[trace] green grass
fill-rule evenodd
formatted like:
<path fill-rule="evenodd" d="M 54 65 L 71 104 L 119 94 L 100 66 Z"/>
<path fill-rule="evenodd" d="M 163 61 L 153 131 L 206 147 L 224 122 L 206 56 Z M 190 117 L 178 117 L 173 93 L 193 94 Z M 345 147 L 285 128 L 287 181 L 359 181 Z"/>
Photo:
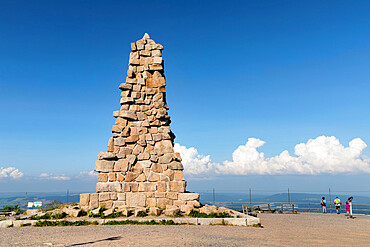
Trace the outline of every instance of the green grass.
<path fill-rule="evenodd" d="M 20 209 L 18 205 L 6 205 L 8 206 L 3 206 L 0 210 L 0 212 L 10 212 L 14 211 L 16 214 L 17 215 L 22 214 L 25 212 L 21 209 Z"/>
<path fill-rule="evenodd" d="M 193 210 L 192 209 L 188 216 L 198 218 L 232 218 L 232 216 L 228 213 L 209 213 L 211 214 L 201 213 L 200 212 Z"/>
<path fill-rule="evenodd" d="M 60 201 L 55 200 L 50 204 L 46 206 L 48 207 L 41 207 L 40 210 L 45 212 L 48 211 L 52 211 L 52 210 L 64 207 L 64 206 L 68 204 L 65 204 Z"/>
<path fill-rule="evenodd" d="M 154 221 L 155 220 L 148 221 L 144 221 L 128 220 L 124 220 L 122 221 L 110 221 L 103 224 L 104 225 L 178 225 L 180 224 L 176 223 L 172 220 L 162 220 L 158 222 Z"/>
<path fill-rule="evenodd" d="M 50 221 L 47 220 L 43 221 L 37 221 L 35 225 L 36 227 L 53 226 L 76 226 L 93 225 L 98 225 L 98 223 L 97 221 L 93 221 L 93 222 L 82 220 L 84 221 L 65 221 L 67 220 L 59 221 Z"/>
<path fill-rule="evenodd" d="M 175 217 L 182 217 L 183 215 L 179 210 L 177 213 L 176 211 Z"/>
<path fill-rule="evenodd" d="M 24 223 L 26 224 L 21 224 L 20 227 L 31 226 L 31 223 Z"/>

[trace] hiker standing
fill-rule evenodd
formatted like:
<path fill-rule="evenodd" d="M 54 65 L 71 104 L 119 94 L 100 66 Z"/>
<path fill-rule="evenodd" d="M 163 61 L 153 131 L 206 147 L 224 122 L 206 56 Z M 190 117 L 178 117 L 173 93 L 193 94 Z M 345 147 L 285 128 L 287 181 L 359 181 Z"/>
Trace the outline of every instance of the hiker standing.
<path fill-rule="evenodd" d="M 337 195 L 336 198 L 334 201 L 334 202 L 336 209 L 337 214 L 340 214 L 339 209 L 340 211 L 340 207 L 342 203 Z"/>
<path fill-rule="evenodd" d="M 321 203 L 322 209 L 322 211 L 323 213 L 327 213 L 326 206 L 326 201 L 325 197 L 322 197 Z"/>
<path fill-rule="evenodd" d="M 349 215 L 349 211 L 350 207 L 349 201 L 346 201 L 346 215 Z"/>

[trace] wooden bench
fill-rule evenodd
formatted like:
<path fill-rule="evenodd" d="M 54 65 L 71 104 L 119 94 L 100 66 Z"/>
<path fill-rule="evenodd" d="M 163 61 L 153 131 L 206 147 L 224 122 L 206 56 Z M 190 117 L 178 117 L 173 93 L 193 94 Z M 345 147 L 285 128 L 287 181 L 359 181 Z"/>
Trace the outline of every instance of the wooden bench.
<path fill-rule="evenodd" d="M 258 212 L 260 213 L 269 212 L 269 204 L 262 204 L 254 206 L 254 209 Z"/>
<path fill-rule="evenodd" d="M 255 212 L 264 213 L 264 212 L 273 213 L 277 210 L 272 207 L 274 207 L 274 203 L 269 203 L 267 204 L 255 205 L 253 208 Z M 247 210 L 248 208 L 248 206 L 247 205 L 243 205 L 243 213 L 245 210 L 244 208 L 245 206 Z"/>
<path fill-rule="evenodd" d="M 294 204 L 281 204 L 281 206 L 279 207 L 277 207 L 278 212 L 281 213 L 291 213 L 295 214 L 298 213 L 298 205 Z"/>

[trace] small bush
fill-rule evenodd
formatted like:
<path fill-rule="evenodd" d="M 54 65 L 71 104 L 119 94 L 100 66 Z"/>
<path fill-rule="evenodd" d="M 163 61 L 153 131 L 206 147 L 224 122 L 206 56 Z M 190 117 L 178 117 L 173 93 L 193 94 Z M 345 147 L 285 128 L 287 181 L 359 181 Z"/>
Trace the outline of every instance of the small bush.
<path fill-rule="evenodd" d="M 177 211 L 175 215 L 175 217 L 182 217 L 184 215 L 179 211 Z"/>
<path fill-rule="evenodd" d="M 31 223 L 24 223 L 26 224 L 21 224 L 20 227 L 31 226 Z"/>
<path fill-rule="evenodd" d="M 140 211 L 137 213 L 137 217 L 145 217 L 149 215 L 144 211 Z"/>
<path fill-rule="evenodd" d="M 85 210 L 81 209 L 78 213 L 77 217 L 80 217 L 88 215 L 87 214 L 87 212 Z"/>

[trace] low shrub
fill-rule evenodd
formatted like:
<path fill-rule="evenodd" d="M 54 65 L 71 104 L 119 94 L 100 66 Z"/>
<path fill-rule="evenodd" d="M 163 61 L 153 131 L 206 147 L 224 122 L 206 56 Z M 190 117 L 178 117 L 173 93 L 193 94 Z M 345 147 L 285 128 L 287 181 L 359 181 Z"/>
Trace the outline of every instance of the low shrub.
<path fill-rule="evenodd" d="M 116 212 L 118 213 L 113 213 L 106 216 L 103 215 L 101 218 L 116 218 L 125 216 L 121 213 L 123 212 Z"/>
<path fill-rule="evenodd" d="M 188 216 L 198 218 L 232 218 L 232 216 L 228 213 L 224 212 L 220 213 L 212 213 L 208 214 L 204 213 L 201 213 L 195 210 L 191 210 Z"/>
<path fill-rule="evenodd" d="M 60 221 L 50 221 L 47 220 L 43 221 L 37 221 L 35 225 L 36 227 L 53 226 L 76 226 L 93 225 L 98 225 L 98 223 L 97 221 L 93 221 L 93 222 L 82 220 L 84 221 L 68 221 L 64 220 Z"/>
<path fill-rule="evenodd" d="M 88 217 L 99 218 L 105 219 L 106 218 L 116 218 L 126 216 L 121 213 L 123 212 L 113 213 L 106 216 L 104 215 L 103 211 L 99 211 L 99 213 L 94 214 L 91 212 L 89 212 L 87 213 Z"/>
<path fill-rule="evenodd" d="M 64 212 L 60 213 L 56 213 L 52 215 L 52 218 L 55 219 L 61 219 L 66 217 L 68 215 Z"/>
<path fill-rule="evenodd" d="M 45 215 L 39 216 L 34 215 L 30 217 L 31 220 L 35 220 L 46 219 L 51 219 L 52 217 L 52 215 L 48 213 L 43 214 Z"/>
<path fill-rule="evenodd" d="M 158 222 L 154 221 L 155 220 L 148 221 L 144 221 L 128 220 L 124 220 L 122 221 L 110 221 L 103 224 L 104 225 L 178 225 L 180 224 L 176 223 L 172 220 L 162 220 Z"/>

